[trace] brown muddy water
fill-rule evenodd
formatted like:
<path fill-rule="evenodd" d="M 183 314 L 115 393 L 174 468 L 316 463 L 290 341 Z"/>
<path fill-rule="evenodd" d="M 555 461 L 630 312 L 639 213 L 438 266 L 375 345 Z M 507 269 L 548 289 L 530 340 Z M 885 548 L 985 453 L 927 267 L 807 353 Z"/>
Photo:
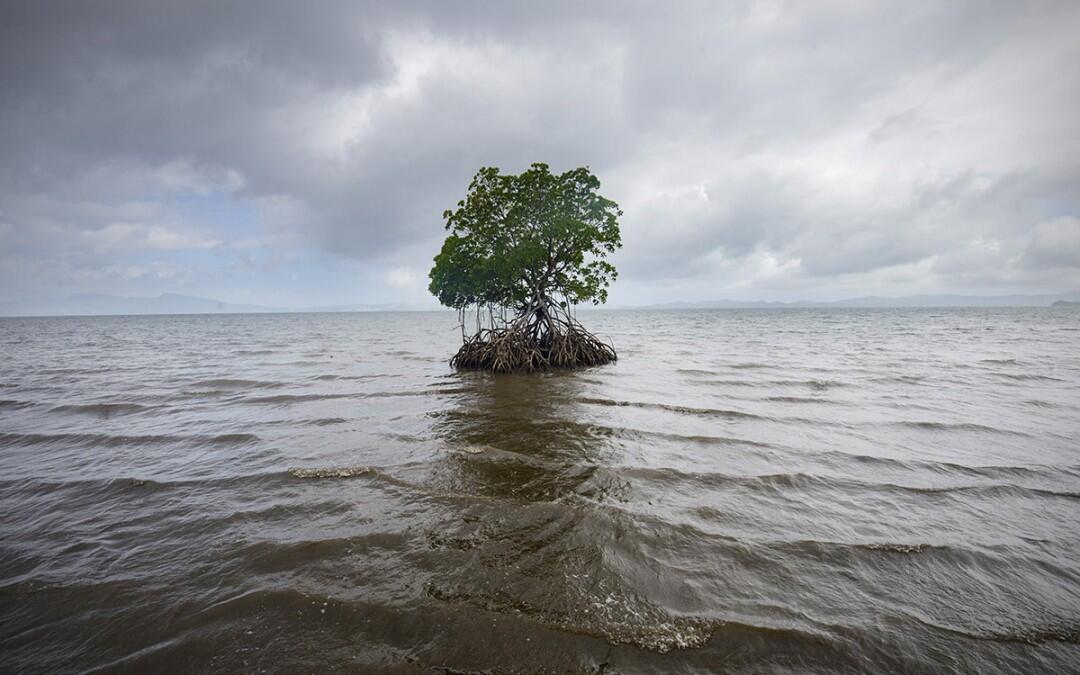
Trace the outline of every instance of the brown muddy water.
<path fill-rule="evenodd" d="M 445 364 L 460 339 L 451 313 L 0 319 L 0 671 L 35 673 L 84 672 L 1076 672 L 1080 663 L 1080 312 L 1047 309 L 597 312 L 581 315 L 587 326 L 620 348 L 617 365 L 537 377 L 457 374 Z"/>

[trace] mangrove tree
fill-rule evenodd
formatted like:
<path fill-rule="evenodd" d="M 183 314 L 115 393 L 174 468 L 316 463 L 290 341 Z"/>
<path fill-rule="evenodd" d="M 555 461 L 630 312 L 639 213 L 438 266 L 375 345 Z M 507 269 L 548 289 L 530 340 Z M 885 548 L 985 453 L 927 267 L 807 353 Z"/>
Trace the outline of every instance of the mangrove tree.
<path fill-rule="evenodd" d="M 481 168 L 471 181 L 465 198 L 443 214 L 448 235 L 430 273 L 430 291 L 446 306 L 459 310 L 463 344 L 451 360 L 453 367 L 501 372 L 524 372 L 605 364 L 618 358 L 614 348 L 583 328 L 576 319 L 575 306 L 586 303 L 597 305 L 606 302 L 608 285 L 618 276 L 615 268 L 605 258 L 621 246 L 618 218 L 623 214 L 615 202 L 598 194 L 600 182 L 585 166 L 554 175 L 546 164 L 536 163 L 519 175 L 502 174 L 497 168 Z"/>

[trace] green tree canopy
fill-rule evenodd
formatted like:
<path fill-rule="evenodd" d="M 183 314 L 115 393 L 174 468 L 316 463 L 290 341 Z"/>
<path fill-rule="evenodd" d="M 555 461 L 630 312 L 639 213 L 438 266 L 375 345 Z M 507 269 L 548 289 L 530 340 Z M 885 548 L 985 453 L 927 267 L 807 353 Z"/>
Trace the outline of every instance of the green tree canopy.
<path fill-rule="evenodd" d="M 429 275 L 431 281 L 429 289 L 443 305 L 461 310 L 471 305 L 491 305 L 512 308 L 521 313 L 548 313 L 554 304 L 604 303 L 608 286 L 618 274 L 605 257 L 622 245 L 617 219 L 622 213 L 616 203 L 598 194 L 599 180 L 584 166 L 555 176 L 546 164 L 536 163 L 519 175 L 503 175 L 494 167 L 482 168 L 471 181 L 466 198 L 443 214 L 449 233 Z"/>

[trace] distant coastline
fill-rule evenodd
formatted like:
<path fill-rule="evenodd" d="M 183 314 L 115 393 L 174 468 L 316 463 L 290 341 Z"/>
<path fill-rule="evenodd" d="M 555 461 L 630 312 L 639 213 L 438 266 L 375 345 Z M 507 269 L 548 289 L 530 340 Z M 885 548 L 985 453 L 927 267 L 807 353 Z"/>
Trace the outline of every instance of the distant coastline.
<path fill-rule="evenodd" d="M 1058 294 L 1006 295 L 966 295 L 954 294 L 918 295 L 891 297 L 885 296 L 866 296 L 830 301 L 794 301 L 790 302 L 768 301 L 751 301 L 721 300 L 696 302 L 676 302 L 648 305 L 647 309 L 741 309 L 764 308 L 905 308 L 1022 307 L 1049 307 L 1064 303 L 1067 307 L 1080 303 L 1080 290 Z"/>
<path fill-rule="evenodd" d="M 157 296 L 143 297 L 130 297 L 101 294 L 75 294 L 65 297 L 0 303 L 0 317 L 71 316 L 177 315 L 224 314 L 303 313 L 362 312 L 387 311 L 423 311 L 437 307 L 422 307 L 394 304 L 365 304 L 298 307 L 278 307 L 224 302 L 216 299 L 170 293 L 164 293 Z"/>
<path fill-rule="evenodd" d="M 230 303 L 204 297 L 165 293 L 150 297 L 129 297 L 100 294 L 76 294 L 65 297 L 0 303 L 0 317 L 220 314 L 285 313 L 319 313 L 440 311 L 436 305 L 415 305 L 394 303 L 337 305 L 298 307 L 278 307 Z M 791 302 L 720 300 L 693 302 L 674 302 L 646 305 L 613 305 L 601 309 L 624 310 L 735 309 L 836 308 L 1060 307 L 1069 308 L 1080 307 L 1080 290 L 1061 294 L 980 296 L 974 295 L 920 295 L 893 297 L 869 296 L 831 301 L 795 301 Z"/>

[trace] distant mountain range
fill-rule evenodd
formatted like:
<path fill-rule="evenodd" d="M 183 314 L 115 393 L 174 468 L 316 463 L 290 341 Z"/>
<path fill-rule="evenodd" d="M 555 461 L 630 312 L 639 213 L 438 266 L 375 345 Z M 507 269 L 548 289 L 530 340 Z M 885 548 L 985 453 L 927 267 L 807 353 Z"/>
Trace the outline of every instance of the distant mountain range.
<path fill-rule="evenodd" d="M 0 303 L 0 316 L 71 316 L 96 315 L 214 314 L 247 313 L 331 312 L 390 311 L 410 311 L 417 307 L 390 304 L 368 305 L 363 304 L 296 308 L 227 303 L 214 299 L 169 293 L 165 293 L 155 297 L 128 297 L 100 294 L 76 294 L 63 298 L 51 298 L 42 300 Z"/>
<path fill-rule="evenodd" d="M 362 304 L 302 307 L 275 307 L 230 303 L 208 298 L 167 293 L 154 297 L 128 297 L 100 294 L 77 294 L 62 298 L 0 303 L 0 316 L 131 315 L 320 312 L 413 311 L 432 310 L 434 306 L 395 304 Z M 722 300 L 698 302 L 675 302 L 634 307 L 624 306 L 617 309 L 724 309 L 787 308 L 860 308 L 947 307 L 1066 306 L 1080 301 L 1080 291 L 1050 295 L 1008 295 L 986 296 L 960 295 L 921 295 L 897 297 L 869 296 L 828 302 L 812 301 L 778 302 Z"/>
<path fill-rule="evenodd" d="M 919 295 L 895 297 L 868 296 L 832 301 L 804 301 L 782 302 L 721 300 L 698 302 L 676 302 L 650 305 L 643 308 L 654 309 L 742 309 L 765 308 L 892 308 L 915 307 L 999 307 L 1017 306 L 1048 307 L 1056 303 L 1080 301 L 1080 291 L 1048 295 L 1004 295 L 986 296 L 945 294 L 937 295 Z"/>

